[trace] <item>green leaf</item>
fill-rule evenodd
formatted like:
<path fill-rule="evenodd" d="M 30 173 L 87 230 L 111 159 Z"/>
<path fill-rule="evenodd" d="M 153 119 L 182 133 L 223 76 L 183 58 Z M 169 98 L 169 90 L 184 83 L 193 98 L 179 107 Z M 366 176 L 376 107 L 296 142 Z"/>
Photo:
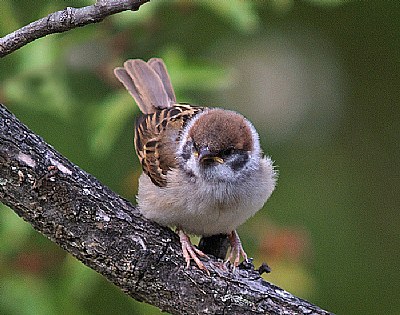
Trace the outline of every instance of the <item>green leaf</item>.
<path fill-rule="evenodd" d="M 132 98 L 127 91 L 124 90 L 114 94 L 106 99 L 99 105 L 100 109 L 95 114 L 92 122 L 94 131 L 93 132 L 90 143 L 90 147 L 93 153 L 100 155 L 104 155 L 109 153 L 118 136 L 120 135 L 128 120 L 133 120 L 133 114 L 136 107 Z"/>
<path fill-rule="evenodd" d="M 45 112 L 64 118 L 70 117 L 73 105 L 72 94 L 68 91 L 66 83 L 64 79 L 65 73 L 63 66 L 59 62 L 59 55 L 57 46 L 52 37 L 47 37 L 29 44 L 22 49 L 19 58 L 18 66 L 14 73 L 4 81 L 3 85 L 4 93 L 9 100 L 29 110 Z"/>
<path fill-rule="evenodd" d="M 33 277 L 26 274 L 22 276 L 15 273 L 8 276 L 3 276 L 1 280 L 0 291 L 0 300 L 1 310 L 8 314 L 29 315 L 34 314 L 49 315 L 56 314 L 56 309 L 54 305 L 53 292 L 46 282 L 39 278 Z"/>
<path fill-rule="evenodd" d="M 13 10 L 12 1 L 2 0 L 0 3 L 0 36 L 3 36 L 16 30 L 21 26 L 19 21 L 18 20 L 18 15 L 13 12 Z"/>
<path fill-rule="evenodd" d="M 261 22 L 255 7 L 256 3 L 255 1 L 232 0 L 228 1 L 202 0 L 198 3 L 207 7 L 213 11 L 217 14 L 222 18 L 228 21 L 233 25 L 240 31 L 244 33 L 251 33 L 255 31 L 260 28 Z"/>
<path fill-rule="evenodd" d="M 24 221 L 10 209 L 0 203 L 0 252 L 2 256 L 15 253 L 20 251 L 30 237 L 33 230 L 29 223 Z"/>
<path fill-rule="evenodd" d="M 124 11 L 116 15 L 110 17 L 115 25 L 122 29 L 124 29 L 129 26 L 135 26 L 142 23 L 145 23 L 150 20 L 155 16 L 158 9 L 160 5 L 164 2 L 159 0 L 152 0 L 151 5 L 145 4 L 140 7 L 138 13 L 130 11 Z"/>
<path fill-rule="evenodd" d="M 316 5 L 325 6 L 329 7 L 338 6 L 350 1 L 351 0 L 307 0 L 307 1 Z"/>
<path fill-rule="evenodd" d="M 182 90 L 186 89 L 208 91 L 216 91 L 230 87 L 233 83 L 233 72 L 218 64 L 209 64 L 189 62 L 183 55 L 179 49 L 170 46 L 165 52 L 161 54 L 161 55 L 167 66 L 174 88 L 178 93 Z"/>

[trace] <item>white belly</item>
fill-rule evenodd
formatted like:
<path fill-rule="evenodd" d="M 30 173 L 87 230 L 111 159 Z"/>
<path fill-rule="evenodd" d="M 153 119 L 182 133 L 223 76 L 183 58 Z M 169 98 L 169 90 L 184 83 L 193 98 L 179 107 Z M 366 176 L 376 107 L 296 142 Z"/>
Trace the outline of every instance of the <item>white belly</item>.
<path fill-rule="evenodd" d="M 182 177 L 178 169 L 168 172 L 168 187 L 159 187 L 154 185 L 146 174 L 141 175 L 139 181 L 139 190 L 137 198 L 139 209 L 145 217 L 165 226 L 177 226 L 189 233 L 200 235 L 213 235 L 221 233 L 229 233 L 235 229 L 258 211 L 264 204 L 271 194 L 275 186 L 275 173 L 270 160 L 263 159 L 258 173 L 251 177 L 234 184 L 227 182 L 217 182 L 213 183 L 201 181 L 177 180 Z"/>

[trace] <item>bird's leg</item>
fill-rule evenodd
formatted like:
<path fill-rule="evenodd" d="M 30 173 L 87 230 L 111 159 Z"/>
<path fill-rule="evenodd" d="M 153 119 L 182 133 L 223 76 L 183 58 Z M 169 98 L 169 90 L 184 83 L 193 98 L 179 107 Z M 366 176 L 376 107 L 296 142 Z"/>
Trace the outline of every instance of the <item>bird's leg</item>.
<path fill-rule="evenodd" d="M 239 236 L 235 230 L 228 235 L 230 242 L 231 245 L 230 252 L 229 256 L 226 262 L 232 262 L 232 259 L 234 259 L 233 264 L 235 269 L 239 264 L 240 260 L 240 256 L 243 256 L 244 260 L 247 260 L 247 255 L 244 250 L 241 243 Z"/>
<path fill-rule="evenodd" d="M 203 270 L 208 274 L 210 273 L 209 272 L 205 266 L 200 260 L 197 256 L 209 258 L 208 257 L 208 256 L 198 249 L 193 245 L 192 244 L 188 235 L 184 232 L 178 228 L 176 231 L 177 232 L 179 236 L 183 254 L 184 257 L 186 262 L 186 268 L 188 268 L 190 264 L 190 259 L 193 259 L 196 264 L 199 268 L 199 269 Z"/>

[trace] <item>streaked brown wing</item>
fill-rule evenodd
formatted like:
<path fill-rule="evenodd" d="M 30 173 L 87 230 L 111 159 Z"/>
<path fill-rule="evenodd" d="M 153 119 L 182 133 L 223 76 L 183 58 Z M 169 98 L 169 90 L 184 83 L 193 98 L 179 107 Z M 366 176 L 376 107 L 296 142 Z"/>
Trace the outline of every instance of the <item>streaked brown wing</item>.
<path fill-rule="evenodd" d="M 135 136 L 134 140 L 135 148 L 143 170 L 150 178 L 154 184 L 161 187 L 165 187 L 167 183 L 166 178 L 167 171 L 177 167 L 176 152 L 181 133 L 187 121 L 200 112 L 205 108 L 182 104 L 176 104 L 171 107 L 156 110 L 154 113 L 142 115 L 137 119 L 135 127 Z"/>

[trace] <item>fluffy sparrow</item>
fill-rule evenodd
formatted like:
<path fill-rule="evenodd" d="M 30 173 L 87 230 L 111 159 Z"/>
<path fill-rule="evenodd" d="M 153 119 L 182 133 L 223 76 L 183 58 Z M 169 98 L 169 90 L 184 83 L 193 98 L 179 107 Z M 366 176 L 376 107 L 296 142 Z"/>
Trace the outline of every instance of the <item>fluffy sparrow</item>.
<path fill-rule="evenodd" d="M 114 73 L 133 97 L 143 114 L 136 120 L 134 144 L 143 172 L 139 179 L 139 186 L 137 198 L 139 210 L 145 217 L 165 226 L 175 226 L 180 239 L 184 258 L 188 267 L 192 258 L 200 269 L 207 270 L 199 258 L 207 255 L 191 244 L 189 236 L 185 233 L 207 236 L 223 233 L 229 235 L 231 248 L 228 260 L 233 262 L 235 267 L 239 264 L 240 256 L 247 258 L 235 229 L 259 210 L 270 196 L 275 187 L 276 175 L 271 159 L 264 156 L 260 146 L 258 134 L 253 125 L 243 116 L 233 111 L 217 108 L 200 107 L 176 102 L 176 98 L 164 63 L 161 59 L 153 58 L 146 63 L 142 60 L 129 60 L 124 63 L 124 67 L 115 68 Z"/>

